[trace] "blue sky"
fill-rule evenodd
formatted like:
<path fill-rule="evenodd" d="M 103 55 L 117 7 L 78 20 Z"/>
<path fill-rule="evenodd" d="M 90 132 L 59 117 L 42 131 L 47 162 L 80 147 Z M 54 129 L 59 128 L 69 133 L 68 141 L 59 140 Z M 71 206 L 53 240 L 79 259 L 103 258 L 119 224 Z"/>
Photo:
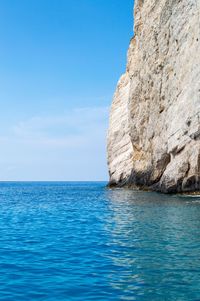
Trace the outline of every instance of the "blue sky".
<path fill-rule="evenodd" d="M 0 0 L 0 59 L 1 63 L 0 74 L 0 180 L 108 180 L 106 161 L 106 132 L 108 124 L 108 112 L 117 81 L 125 69 L 127 48 L 133 32 L 133 0 L 19 0 Z"/>

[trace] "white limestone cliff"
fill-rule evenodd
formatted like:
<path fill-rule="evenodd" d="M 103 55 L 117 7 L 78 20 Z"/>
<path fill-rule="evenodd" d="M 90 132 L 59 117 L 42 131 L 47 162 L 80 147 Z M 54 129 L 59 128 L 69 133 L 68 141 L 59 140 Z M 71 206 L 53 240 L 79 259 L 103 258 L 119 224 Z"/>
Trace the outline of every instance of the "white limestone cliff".
<path fill-rule="evenodd" d="M 110 186 L 124 186 L 144 188 L 166 192 L 200 191 L 200 0 L 136 0 L 135 5 L 135 14 L 134 37 L 131 41 L 128 53 L 128 59 L 126 72 L 119 81 L 110 112 L 110 122 L 108 134 L 108 162 L 110 177 Z"/>

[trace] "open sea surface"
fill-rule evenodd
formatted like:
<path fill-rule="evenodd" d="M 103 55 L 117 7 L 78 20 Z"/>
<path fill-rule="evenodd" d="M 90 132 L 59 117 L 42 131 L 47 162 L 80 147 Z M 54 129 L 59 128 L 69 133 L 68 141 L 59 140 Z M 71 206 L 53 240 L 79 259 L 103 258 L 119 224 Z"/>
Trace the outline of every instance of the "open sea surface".
<path fill-rule="evenodd" d="M 165 301 L 195 301 L 200 300 L 200 196 L 172 196 L 153 193 L 132 191 L 123 189 L 109 190 L 105 188 L 106 183 L 50 182 L 6 182 L 0 184 L 0 300 L 7 301 L 70 301 L 77 300 L 84 301 L 97 300 L 108 301 L 112 300 Z"/>

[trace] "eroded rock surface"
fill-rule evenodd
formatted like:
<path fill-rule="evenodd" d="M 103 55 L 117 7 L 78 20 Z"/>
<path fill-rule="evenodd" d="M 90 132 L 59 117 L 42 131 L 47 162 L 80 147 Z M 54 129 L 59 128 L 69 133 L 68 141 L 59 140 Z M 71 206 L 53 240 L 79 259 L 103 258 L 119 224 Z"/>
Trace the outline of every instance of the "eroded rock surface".
<path fill-rule="evenodd" d="M 134 37 L 131 41 L 128 53 L 128 60 L 126 72 L 120 79 L 111 108 L 108 136 L 108 162 L 111 186 L 133 186 L 166 192 L 200 191 L 200 0 L 136 0 L 135 5 L 135 16 Z"/>

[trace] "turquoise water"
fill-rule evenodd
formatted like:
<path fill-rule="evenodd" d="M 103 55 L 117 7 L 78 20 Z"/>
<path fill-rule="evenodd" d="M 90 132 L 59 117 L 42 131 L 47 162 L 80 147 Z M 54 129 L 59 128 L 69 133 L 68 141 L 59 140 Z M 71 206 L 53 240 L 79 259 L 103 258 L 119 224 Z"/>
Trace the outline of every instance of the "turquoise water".
<path fill-rule="evenodd" d="M 125 190 L 105 190 L 105 183 L 0 183 L 0 300 L 20 301 L 39 300 L 49 301 L 92 300 L 106 300 L 170 301 L 177 300 L 184 301 L 200 300 L 200 197 L 169 196 L 153 193 L 136 192 Z"/>

